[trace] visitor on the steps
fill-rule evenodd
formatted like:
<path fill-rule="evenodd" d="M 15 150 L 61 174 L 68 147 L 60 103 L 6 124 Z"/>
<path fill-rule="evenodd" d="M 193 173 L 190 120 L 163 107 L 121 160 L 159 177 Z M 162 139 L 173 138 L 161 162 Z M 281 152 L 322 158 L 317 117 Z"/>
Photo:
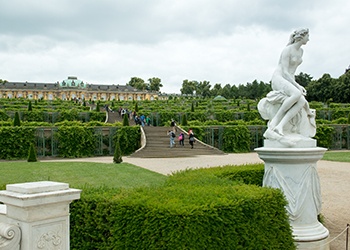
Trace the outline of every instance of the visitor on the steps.
<path fill-rule="evenodd" d="M 174 131 L 170 130 L 169 130 L 167 134 L 168 136 L 169 134 L 170 140 L 170 148 L 174 147 L 176 146 L 175 141 L 176 135 Z"/>
<path fill-rule="evenodd" d="M 181 132 L 178 138 L 179 140 L 179 145 L 184 147 L 184 134 L 185 133 Z"/>
<path fill-rule="evenodd" d="M 146 117 L 146 122 L 147 126 L 150 126 L 151 122 L 151 120 L 149 116 Z"/>
<path fill-rule="evenodd" d="M 189 140 L 189 144 L 191 145 L 191 149 L 193 149 L 195 140 L 194 134 L 191 128 L 188 132 Z"/>

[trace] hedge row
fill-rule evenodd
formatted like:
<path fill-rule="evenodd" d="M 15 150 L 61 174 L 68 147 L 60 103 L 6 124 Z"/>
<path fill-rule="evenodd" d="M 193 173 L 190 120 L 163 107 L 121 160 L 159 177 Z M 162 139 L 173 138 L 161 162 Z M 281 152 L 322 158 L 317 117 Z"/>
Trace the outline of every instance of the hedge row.
<path fill-rule="evenodd" d="M 99 135 L 95 127 L 79 126 L 60 126 L 53 135 L 53 137 L 46 138 L 47 147 L 51 148 L 52 143 L 58 142 L 58 156 L 65 157 L 83 157 L 95 155 L 96 145 L 99 141 Z M 36 133 L 37 129 L 33 127 L 20 126 L 18 127 L 0 127 L 0 138 L 4 138 L 0 142 L 0 159 L 27 159 L 29 147 L 32 142 L 35 146 L 39 139 Z M 114 135 L 112 135 L 113 141 L 112 140 L 113 145 L 108 145 L 114 148 L 115 142 L 119 139 L 123 155 L 127 155 L 137 150 L 140 146 L 141 131 L 137 125 L 133 127 L 116 127 Z M 107 138 L 107 143 L 109 143 L 109 138 Z M 44 138 L 40 138 L 41 141 Z"/>
<path fill-rule="evenodd" d="M 82 112 L 76 109 L 69 109 L 65 110 L 62 110 L 58 112 L 34 111 L 20 111 L 18 112 L 22 121 L 37 122 L 48 122 L 52 123 L 64 121 L 81 121 L 85 122 L 92 121 L 98 121 L 103 122 L 106 120 L 106 116 L 105 112 L 98 112 L 92 111 L 86 112 Z M 0 121 L 6 121 L 13 118 L 15 112 L 10 112 L 0 111 Z"/>
<path fill-rule="evenodd" d="M 80 200 L 71 203 L 71 249 L 198 249 L 295 249 L 287 214 L 285 210 L 286 202 L 281 190 L 243 184 L 242 180 L 251 178 L 245 174 L 252 176 L 249 172 L 255 170 L 239 171 L 246 167 L 228 166 L 210 171 L 196 170 L 181 172 L 172 176 L 162 187 L 147 187 L 130 190 L 84 189 Z M 260 173 L 263 166 L 256 166 L 256 171 Z M 222 176 L 232 176 L 229 178 L 222 178 Z M 240 176 L 237 180 L 233 176 Z"/>

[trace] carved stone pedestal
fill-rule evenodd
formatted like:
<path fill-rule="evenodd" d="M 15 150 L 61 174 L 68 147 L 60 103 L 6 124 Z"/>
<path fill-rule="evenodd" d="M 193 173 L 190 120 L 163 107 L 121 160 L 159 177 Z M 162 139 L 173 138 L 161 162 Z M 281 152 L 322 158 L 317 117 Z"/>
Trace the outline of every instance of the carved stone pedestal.
<path fill-rule="evenodd" d="M 298 250 L 303 248 L 324 250 L 329 249 L 329 245 L 326 243 L 329 233 L 327 229 L 318 221 L 317 217 L 321 210 L 321 198 L 320 183 L 317 170 L 317 161 L 322 158 L 326 149 L 318 147 L 291 148 L 269 147 L 265 146 L 273 144 L 266 142 L 264 147 L 255 149 L 259 156 L 265 163 L 265 172 L 263 182 L 263 186 L 278 188 L 282 190 L 288 202 L 286 208 L 289 214 L 290 222 L 293 230 L 293 234 Z M 307 143 L 301 145 L 311 146 Z"/>
<path fill-rule="evenodd" d="M 21 245 L 21 250 L 29 250 L 52 249 L 66 250 L 70 249 L 69 242 L 69 205 L 72 200 L 79 199 L 81 190 L 71 189 L 68 184 L 48 181 L 36 182 L 6 185 L 6 190 L 0 192 L 0 199 L 6 206 L 6 215 L 7 223 L 19 226 L 22 234 Z M 4 219 L 3 215 L 1 218 Z"/>

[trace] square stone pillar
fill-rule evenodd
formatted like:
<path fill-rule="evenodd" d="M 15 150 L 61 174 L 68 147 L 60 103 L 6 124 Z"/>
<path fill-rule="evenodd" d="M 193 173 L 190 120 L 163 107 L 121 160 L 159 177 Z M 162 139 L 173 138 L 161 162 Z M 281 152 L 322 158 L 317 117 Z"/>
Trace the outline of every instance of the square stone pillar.
<path fill-rule="evenodd" d="M 81 190 L 69 188 L 69 184 L 47 181 L 33 182 L 17 184 L 10 184 L 6 186 L 6 190 L 0 191 L 0 201 L 6 205 L 6 214 L 8 222 L 19 226 L 22 234 L 21 245 L 21 250 L 59 249 L 66 250 L 70 249 L 69 234 L 69 205 L 72 201 L 80 198 Z"/>

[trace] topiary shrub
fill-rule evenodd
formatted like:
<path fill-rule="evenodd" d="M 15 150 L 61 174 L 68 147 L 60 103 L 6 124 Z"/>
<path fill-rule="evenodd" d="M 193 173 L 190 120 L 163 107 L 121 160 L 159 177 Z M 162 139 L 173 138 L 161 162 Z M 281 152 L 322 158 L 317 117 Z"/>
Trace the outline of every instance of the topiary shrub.
<path fill-rule="evenodd" d="M 27 162 L 37 162 L 37 158 L 35 150 L 34 145 L 35 144 L 31 143 L 29 149 L 28 155 Z"/>
<path fill-rule="evenodd" d="M 128 115 L 125 114 L 123 117 L 123 126 L 129 126 L 129 120 Z"/>
<path fill-rule="evenodd" d="M 32 105 L 31 101 L 29 101 L 28 106 L 28 111 L 32 111 Z"/>
<path fill-rule="evenodd" d="M 187 126 L 188 124 L 187 120 L 187 116 L 185 113 L 182 117 L 181 125 L 183 126 Z"/>
<path fill-rule="evenodd" d="M 20 126 L 21 124 L 19 116 L 19 114 L 16 110 L 14 118 L 13 126 Z"/>
<path fill-rule="evenodd" d="M 118 163 L 117 164 L 122 162 L 122 154 L 119 143 L 119 140 L 118 140 L 115 145 L 114 155 L 113 160 L 114 163 Z"/>

